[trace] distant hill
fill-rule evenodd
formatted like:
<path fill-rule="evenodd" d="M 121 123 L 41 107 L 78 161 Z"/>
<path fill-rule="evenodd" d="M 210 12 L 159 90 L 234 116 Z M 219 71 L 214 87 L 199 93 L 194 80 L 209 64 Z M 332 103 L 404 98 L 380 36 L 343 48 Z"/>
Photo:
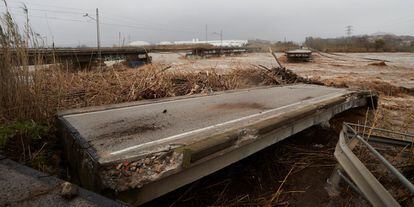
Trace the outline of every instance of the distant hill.
<path fill-rule="evenodd" d="M 378 32 L 374 33 L 368 36 L 398 36 L 392 33 L 381 32 Z"/>
<path fill-rule="evenodd" d="M 329 38 L 307 37 L 305 41 L 305 45 L 314 49 L 322 51 L 339 52 L 414 52 L 414 36 L 407 36 L 409 35 L 399 36 L 394 34 L 388 33 L 379 32 L 371 35 L 363 35 L 347 37 Z"/>

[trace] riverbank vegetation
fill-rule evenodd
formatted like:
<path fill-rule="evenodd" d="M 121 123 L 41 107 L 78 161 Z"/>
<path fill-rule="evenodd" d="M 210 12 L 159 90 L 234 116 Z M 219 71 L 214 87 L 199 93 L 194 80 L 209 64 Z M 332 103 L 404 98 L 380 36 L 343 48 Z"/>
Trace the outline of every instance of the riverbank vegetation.
<path fill-rule="evenodd" d="M 369 35 L 334 38 L 319 38 L 309 37 L 305 39 L 304 45 L 311 48 L 319 51 L 328 52 L 414 52 L 414 37 L 410 36 L 398 36 L 389 34 L 387 35 L 383 35 L 367 36 Z"/>

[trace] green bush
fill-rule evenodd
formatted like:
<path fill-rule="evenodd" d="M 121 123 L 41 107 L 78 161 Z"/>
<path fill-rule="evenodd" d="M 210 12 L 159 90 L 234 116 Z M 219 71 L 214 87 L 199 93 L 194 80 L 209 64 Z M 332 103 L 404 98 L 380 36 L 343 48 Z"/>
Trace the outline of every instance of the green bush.
<path fill-rule="evenodd" d="M 39 140 L 47 133 L 48 129 L 48 127 L 44 125 L 36 123 L 37 122 L 31 121 L 25 121 L 21 122 L 17 122 L 1 125 L 0 126 L 0 149 L 4 148 L 8 140 L 20 136 L 27 138 L 31 140 Z"/>

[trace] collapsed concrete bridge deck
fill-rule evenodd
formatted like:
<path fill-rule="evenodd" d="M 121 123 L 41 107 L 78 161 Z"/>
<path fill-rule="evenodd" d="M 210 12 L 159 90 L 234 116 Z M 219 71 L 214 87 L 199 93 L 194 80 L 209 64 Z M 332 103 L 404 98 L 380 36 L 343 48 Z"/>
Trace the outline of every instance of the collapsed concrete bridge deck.
<path fill-rule="evenodd" d="M 60 113 L 59 118 L 68 158 L 82 185 L 98 192 L 113 192 L 109 195 L 134 205 L 139 205 L 223 168 L 281 140 L 312 126 L 327 121 L 335 115 L 351 108 L 376 104 L 377 95 L 367 92 L 359 92 L 350 90 L 303 84 L 278 87 L 265 87 L 217 93 L 209 95 L 200 95 L 179 97 L 73 110 Z"/>

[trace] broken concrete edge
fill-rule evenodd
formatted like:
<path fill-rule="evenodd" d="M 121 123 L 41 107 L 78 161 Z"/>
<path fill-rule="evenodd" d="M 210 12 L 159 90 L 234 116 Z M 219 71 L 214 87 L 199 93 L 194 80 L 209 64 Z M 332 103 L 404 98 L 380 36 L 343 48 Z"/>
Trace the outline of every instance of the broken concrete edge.
<path fill-rule="evenodd" d="M 52 187 L 61 186 L 62 184 L 67 182 L 51 175 L 46 174 L 29 167 L 13 161 L 2 155 L 0 155 L 0 165 L 6 166 L 14 170 L 18 173 L 28 176 L 40 181 L 46 185 Z M 77 197 L 81 198 L 94 204 L 97 206 L 107 207 L 124 206 L 128 206 L 126 204 L 109 199 L 103 196 L 87 190 L 81 187 L 77 187 L 78 191 L 77 192 Z M 49 205 L 53 206 L 53 203 L 49 203 Z"/>
<path fill-rule="evenodd" d="M 379 100 L 379 93 L 375 91 L 369 90 L 365 90 L 363 91 L 359 91 L 358 96 L 360 98 L 366 98 L 367 100 L 367 107 L 371 108 L 372 109 L 376 109 L 378 108 Z"/>
<path fill-rule="evenodd" d="M 239 92 L 248 91 L 259 89 L 264 89 L 278 87 L 284 87 L 288 86 L 293 87 L 301 83 L 293 83 L 295 84 L 274 85 L 254 87 L 249 88 L 229 90 L 223 91 L 216 91 L 211 94 L 199 94 L 179 96 L 154 99 L 148 99 L 131 102 L 127 102 L 123 103 L 106 105 L 100 106 L 94 106 L 81 108 L 64 110 L 57 113 L 57 117 L 59 120 L 61 116 L 73 115 L 83 113 L 95 112 L 98 111 L 115 109 L 131 107 L 150 104 L 180 100 L 196 98 L 202 97 L 206 97 L 212 95 L 217 95 L 233 93 Z M 315 87 L 319 87 L 316 84 Z"/>
<path fill-rule="evenodd" d="M 342 103 L 318 110 L 314 115 L 303 116 L 287 125 L 282 125 L 269 132 L 262 135 L 256 139 L 240 146 L 234 145 L 230 147 L 212 154 L 197 161 L 186 168 L 182 168 L 178 173 L 171 173 L 170 175 L 144 185 L 142 188 L 137 188 L 117 193 L 118 198 L 128 203 L 135 205 L 140 205 L 165 194 L 217 171 L 257 152 L 269 146 L 285 139 L 310 127 L 316 125 L 326 122 L 336 115 L 352 108 L 365 107 L 371 105 L 368 101 L 372 99 L 369 97 L 364 97 L 358 98 L 354 97 Z M 127 195 L 134 195 L 132 197 Z"/>
<path fill-rule="evenodd" d="M 58 131 L 62 136 L 63 145 L 66 159 L 69 161 L 71 169 L 72 179 L 75 183 L 79 184 L 89 190 L 100 192 L 103 188 L 98 172 L 95 171 L 99 165 L 96 158 L 97 157 L 96 152 L 88 143 L 82 140 L 80 134 L 68 123 L 64 120 L 60 119 Z"/>

